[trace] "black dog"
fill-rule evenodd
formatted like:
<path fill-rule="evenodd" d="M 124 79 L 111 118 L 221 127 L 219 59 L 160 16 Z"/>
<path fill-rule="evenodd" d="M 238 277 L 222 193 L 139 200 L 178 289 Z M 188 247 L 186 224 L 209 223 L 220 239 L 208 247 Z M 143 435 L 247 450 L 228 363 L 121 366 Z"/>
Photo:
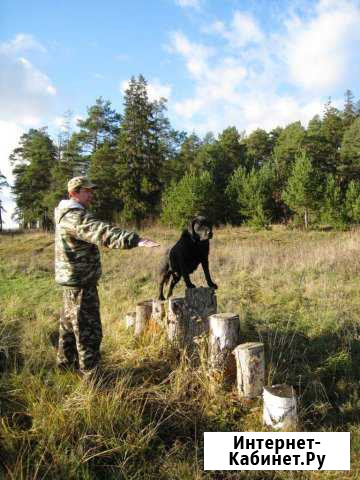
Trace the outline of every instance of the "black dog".
<path fill-rule="evenodd" d="M 195 288 L 195 285 L 191 283 L 189 274 L 193 273 L 201 262 L 208 286 L 217 289 L 217 285 L 212 280 L 209 271 L 208 259 L 209 251 L 209 240 L 213 237 L 212 228 L 212 224 L 205 217 L 199 216 L 193 219 L 188 230 L 184 230 L 179 240 L 171 249 L 167 251 L 160 270 L 159 299 L 164 301 L 163 287 L 169 280 L 172 277 L 167 298 L 171 297 L 174 287 L 183 276 L 187 288 Z"/>

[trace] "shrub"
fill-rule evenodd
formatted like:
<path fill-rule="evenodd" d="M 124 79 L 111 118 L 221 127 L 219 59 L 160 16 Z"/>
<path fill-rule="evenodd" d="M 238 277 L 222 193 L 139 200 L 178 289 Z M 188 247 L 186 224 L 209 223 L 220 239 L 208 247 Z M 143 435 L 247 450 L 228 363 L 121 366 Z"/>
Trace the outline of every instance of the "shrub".
<path fill-rule="evenodd" d="M 204 172 L 198 176 L 192 173 L 188 173 L 178 182 L 173 182 L 163 196 L 162 203 L 162 221 L 170 226 L 183 227 L 188 223 L 190 219 L 197 215 L 204 215 L 216 223 L 216 204 L 215 200 L 216 192 L 211 175 L 207 172 Z"/>

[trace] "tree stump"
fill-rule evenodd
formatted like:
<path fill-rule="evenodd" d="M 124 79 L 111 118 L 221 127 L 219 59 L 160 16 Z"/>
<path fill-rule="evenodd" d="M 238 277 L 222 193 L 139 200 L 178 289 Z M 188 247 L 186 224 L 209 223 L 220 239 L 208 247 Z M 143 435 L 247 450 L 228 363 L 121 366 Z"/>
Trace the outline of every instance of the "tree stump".
<path fill-rule="evenodd" d="M 152 305 L 152 318 L 155 322 L 157 324 L 162 327 L 164 327 L 164 320 L 166 316 L 165 303 L 165 301 L 154 299 Z"/>
<path fill-rule="evenodd" d="M 264 387 L 263 396 L 263 423 L 276 429 L 281 429 L 290 431 L 295 430 L 298 422 L 297 411 L 297 399 L 293 387 L 285 384 L 282 384 Z"/>
<path fill-rule="evenodd" d="M 214 289 L 205 287 L 186 289 L 185 294 L 185 298 L 188 310 L 189 317 L 188 334 L 192 339 L 197 336 L 209 333 L 209 316 L 217 312 L 217 301 Z"/>
<path fill-rule="evenodd" d="M 181 348 L 185 346 L 186 340 L 186 335 L 188 323 L 188 310 L 187 305 L 184 298 L 169 298 L 169 304 L 167 322 L 167 336 L 171 343 Z"/>
<path fill-rule="evenodd" d="M 237 387 L 239 397 L 252 398 L 261 395 L 263 390 L 265 373 L 264 352 L 264 347 L 263 343 L 249 342 L 237 346 L 233 351 L 233 353 L 236 359 L 237 369 Z"/>
<path fill-rule="evenodd" d="M 152 313 L 152 300 L 147 300 L 149 301 L 143 301 L 137 304 L 136 307 L 135 331 L 135 336 L 138 336 L 142 334 L 147 327 Z"/>
<path fill-rule="evenodd" d="M 128 329 L 132 327 L 134 327 L 136 318 L 136 312 L 128 312 L 125 316 L 124 321 L 126 329 Z"/>
<path fill-rule="evenodd" d="M 212 368 L 219 371 L 224 375 L 224 379 L 228 381 L 235 380 L 236 376 L 236 364 L 232 352 L 234 348 L 239 342 L 240 329 L 239 316 L 232 313 L 221 313 L 217 314 L 213 314 L 209 318 L 210 335 L 209 340 L 209 361 Z"/>

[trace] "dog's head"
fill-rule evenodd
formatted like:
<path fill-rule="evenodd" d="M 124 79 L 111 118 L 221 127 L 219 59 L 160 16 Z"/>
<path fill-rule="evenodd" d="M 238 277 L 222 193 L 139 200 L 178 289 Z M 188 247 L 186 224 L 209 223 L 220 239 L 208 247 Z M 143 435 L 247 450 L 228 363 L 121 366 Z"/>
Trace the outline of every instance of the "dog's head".
<path fill-rule="evenodd" d="M 203 241 L 210 240 L 213 236 L 212 228 L 213 228 L 212 222 L 209 221 L 206 217 L 202 216 L 196 216 L 190 223 L 189 228 L 189 232 L 194 241 Z"/>

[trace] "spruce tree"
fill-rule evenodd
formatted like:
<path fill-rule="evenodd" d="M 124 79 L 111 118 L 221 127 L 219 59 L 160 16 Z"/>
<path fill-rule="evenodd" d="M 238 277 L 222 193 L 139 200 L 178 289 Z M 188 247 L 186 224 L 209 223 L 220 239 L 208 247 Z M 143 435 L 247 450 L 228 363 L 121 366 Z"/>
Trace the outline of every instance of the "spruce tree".
<path fill-rule="evenodd" d="M 93 182 L 98 186 L 95 192 L 95 196 L 92 208 L 98 216 L 111 222 L 117 220 L 117 214 L 121 211 L 123 206 L 120 195 L 119 183 L 117 173 L 117 150 L 115 146 L 105 141 L 93 154 L 91 158 L 91 163 L 89 171 L 89 176 Z"/>
<path fill-rule="evenodd" d="M 161 187 L 160 175 L 164 164 L 164 154 L 159 133 L 159 105 L 149 101 L 147 93 L 147 83 L 143 76 L 139 75 L 137 79 L 132 77 L 128 88 L 125 93 L 124 104 L 124 114 L 118 139 L 118 146 L 117 172 L 119 183 L 119 190 L 123 207 L 122 216 L 125 221 L 134 222 L 139 227 L 142 220 L 148 217 L 154 217 L 158 212 L 158 207 L 160 199 Z"/>
<path fill-rule="evenodd" d="M 347 89 L 345 93 L 345 100 L 344 109 L 342 113 L 344 127 L 347 128 L 351 125 L 356 118 L 357 116 L 356 111 L 356 107 L 354 103 L 354 96 L 351 90 Z"/>

